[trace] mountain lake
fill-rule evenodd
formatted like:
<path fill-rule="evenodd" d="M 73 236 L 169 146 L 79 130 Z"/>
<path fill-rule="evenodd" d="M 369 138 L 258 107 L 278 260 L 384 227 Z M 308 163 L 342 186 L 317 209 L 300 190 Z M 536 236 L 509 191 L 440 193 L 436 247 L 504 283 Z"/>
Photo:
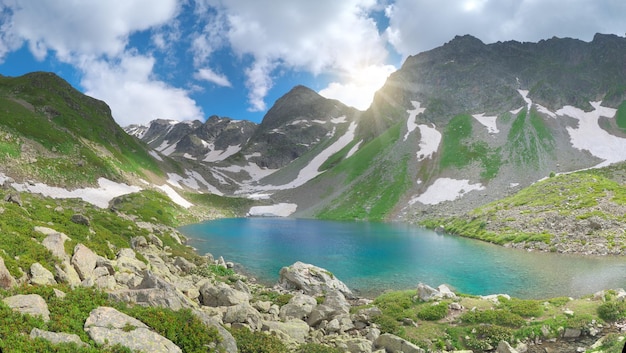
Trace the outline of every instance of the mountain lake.
<path fill-rule="evenodd" d="M 434 287 L 445 283 L 458 292 L 475 295 L 506 294 L 521 298 L 545 299 L 560 296 L 578 297 L 602 290 L 626 287 L 626 258 L 613 256 L 589 256 L 534 252 L 508 248 L 457 236 L 443 234 L 411 225 L 391 223 L 341 222 L 301 219 L 267 218 L 233 218 L 215 220 L 183 227 L 179 230 L 189 238 L 189 244 L 200 254 L 210 253 L 241 265 L 247 275 L 252 276 L 262 283 L 272 285 L 277 282 L 280 269 L 299 261 L 325 268 L 345 283 L 358 295 L 372 297 L 387 290 L 413 289 L 421 282 Z"/>

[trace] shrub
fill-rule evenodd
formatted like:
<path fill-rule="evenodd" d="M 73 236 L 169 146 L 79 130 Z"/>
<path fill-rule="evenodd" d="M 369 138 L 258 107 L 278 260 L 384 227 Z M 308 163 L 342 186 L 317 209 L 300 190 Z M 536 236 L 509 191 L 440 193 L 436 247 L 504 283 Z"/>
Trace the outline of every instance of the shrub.
<path fill-rule="evenodd" d="M 612 322 L 626 317 L 626 302 L 608 301 L 599 306 L 597 309 L 598 316 L 603 320 L 608 322 Z"/>
<path fill-rule="evenodd" d="M 502 302 L 504 307 L 508 309 L 513 313 L 518 315 L 522 317 L 538 317 L 543 313 L 543 309 L 539 301 L 535 300 L 525 300 L 514 298 L 510 300 L 506 300 Z"/>
<path fill-rule="evenodd" d="M 436 321 L 445 318 L 448 312 L 448 304 L 445 302 L 434 305 L 428 305 L 418 312 L 417 317 L 423 320 L 432 321 Z"/>
<path fill-rule="evenodd" d="M 483 311 L 473 311 L 467 312 L 461 316 L 461 321 L 472 324 L 494 324 L 510 327 L 518 327 L 525 324 L 525 320 L 517 314 L 512 313 L 506 310 L 487 310 Z"/>
<path fill-rule="evenodd" d="M 231 332 L 237 343 L 237 346 L 240 353 L 287 353 L 288 351 L 285 345 L 278 337 L 261 332 L 253 332 L 244 327 L 245 328 L 233 329 Z"/>
<path fill-rule="evenodd" d="M 314 343 L 305 343 L 307 344 L 300 345 L 297 350 L 296 352 L 299 353 L 342 353 L 342 351 L 337 348 L 332 347 Z"/>

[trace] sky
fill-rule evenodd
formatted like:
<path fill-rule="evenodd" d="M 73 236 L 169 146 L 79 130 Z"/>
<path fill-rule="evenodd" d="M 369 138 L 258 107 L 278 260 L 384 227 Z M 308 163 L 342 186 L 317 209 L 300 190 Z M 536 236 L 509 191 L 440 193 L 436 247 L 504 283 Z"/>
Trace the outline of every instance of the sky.
<path fill-rule="evenodd" d="M 111 108 L 113 116 L 119 125 L 146 124 L 153 119 L 204 120 L 212 115 L 259 122 L 275 101 L 296 85 L 305 85 L 326 97 L 337 99 L 363 111 L 370 105 L 374 92 L 382 86 L 389 74 L 397 70 L 408 56 L 438 47 L 460 35 L 471 34 L 486 43 L 511 40 L 535 42 L 554 37 L 568 37 L 591 41 L 595 33 L 609 33 L 624 36 L 626 32 L 626 0 L 258 0 L 0 0 L 0 75 L 17 76 L 34 71 L 55 72 L 83 93 L 105 101 Z"/>

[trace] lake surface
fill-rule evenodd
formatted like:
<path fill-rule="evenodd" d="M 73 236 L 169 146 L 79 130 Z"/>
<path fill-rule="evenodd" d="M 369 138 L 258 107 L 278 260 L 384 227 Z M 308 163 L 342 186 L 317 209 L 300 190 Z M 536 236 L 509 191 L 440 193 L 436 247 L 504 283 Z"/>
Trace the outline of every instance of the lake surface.
<path fill-rule="evenodd" d="M 398 290 L 415 288 L 420 281 L 434 287 L 444 283 L 463 293 L 481 295 L 506 293 L 521 298 L 546 298 L 560 296 L 578 297 L 604 289 L 626 288 L 626 257 L 590 257 L 525 251 L 506 248 L 483 242 L 450 235 L 442 235 L 422 228 L 401 224 L 354 222 L 337 222 L 299 219 L 257 218 L 237 218 L 217 220 L 183 227 L 180 231 L 190 238 L 189 243 L 201 254 L 209 252 L 218 257 L 241 264 L 249 274 L 266 284 L 276 283 L 280 269 L 297 261 L 313 264 L 330 271 L 358 294 L 371 296 L 389 289 Z"/>

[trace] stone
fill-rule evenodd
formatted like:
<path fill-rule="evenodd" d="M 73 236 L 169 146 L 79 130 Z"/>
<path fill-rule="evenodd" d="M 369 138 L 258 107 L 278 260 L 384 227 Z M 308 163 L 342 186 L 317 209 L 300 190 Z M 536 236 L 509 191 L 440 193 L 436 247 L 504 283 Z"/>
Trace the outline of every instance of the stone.
<path fill-rule="evenodd" d="M 455 293 L 446 285 L 444 283 L 437 287 L 437 288 L 442 297 L 446 299 L 456 299 L 457 297 Z"/>
<path fill-rule="evenodd" d="M 194 269 L 197 267 L 196 265 L 186 259 L 182 257 L 179 256 L 175 258 L 174 262 L 174 266 L 176 266 L 182 272 L 186 274 L 188 274 Z"/>
<path fill-rule="evenodd" d="M 85 216 L 81 214 L 73 214 L 70 219 L 73 223 L 86 226 L 90 226 L 90 220 Z"/>
<path fill-rule="evenodd" d="M 236 323 L 247 324 L 254 330 L 255 330 L 261 327 L 261 314 L 248 303 L 246 302 L 240 304 L 228 307 L 224 313 L 223 318 L 224 323 L 229 323 L 231 324 Z"/>
<path fill-rule="evenodd" d="M 279 331 L 283 333 L 293 340 L 298 343 L 305 343 L 310 329 L 306 322 L 298 319 L 292 319 L 284 322 L 270 321 L 263 321 L 262 326 L 262 330 L 271 332 L 275 331 Z"/>
<path fill-rule="evenodd" d="M 53 332 L 41 330 L 37 328 L 33 328 L 30 333 L 30 338 L 32 339 L 41 338 L 55 344 L 70 343 L 74 343 L 81 347 L 88 347 L 88 343 L 82 342 L 79 336 L 75 334 L 61 333 L 57 332 Z"/>
<path fill-rule="evenodd" d="M 192 301 L 182 293 L 176 289 L 174 285 L 160 278 L 150 271 L 146 270 L 143 274 L 143 281 L 134 289 L 127 289 L 119 290 L 109 293 L 109 297 L 113 299 L 134 303 L 147 306 L 155 306 L 168 308 L 174 310 L 179 310 L 183 308 L 194 308 L 198 305 Z"/>
<path fill-rule="evenodd" d="M 62 260 L 69 258 L 65 251 L 64 242 L 71 239 L 63 233 L 58 232 L 50 228 L 42 227 L 35 227 L 35 231 L 39 232 L 48 236 L 42 241 L 42 245 L 48 249 L 53 255 Z"/>
<path fill-rule="evenodd" d="M 115 268 L 116 262 L 115 264 L 110 260 L 101 256 L 98 256 L 96 263 L 96 270 L 98 270 L 98 268 L 103 268 L 107 270 L 108 275 L 114 275 L 116 271 Z"/>
<path fill-rule="evenodd" d="M 250 296 L 248 293 L 236 290 L 223 283 L 220 282 L 214 285 L 207 283 L 200 288 L 200 301 L 202 305 L 214 307 L 225 306 L 231 306 L 249 302 Z"/>
<path fill-rule="evenodd" d="M 209 327 L 213 327 L 217 329 L 222 339 L 217 345 L 218 351 L 222 352 L 234 353 L 238 352 L 237 344 L 234 338 L 231 333 L 222 326 L 220 320 L 205 313 L 199 310 L 192 310 L 193 314 L 197 317 L 203 322 L 205 326 Z"/>
<path fill-rule="evenodd" d="M 78 244 L 74 249 L 73 255 L 71 259 L 71 263 L 74 267 L 80 278 L 82 280 L 92 277 L 95 268 L 98 260 L 98 256 L 89 248 L 82 244 Z"/>
<path fill-rule="evenodd" d="M 351 353 L 371 353 L 373 347 L 372 342 L 366 339 L 360 338 L 355 338 L 353 339 L 347 340 L 345 343 L 347 347 L 348 352 Z"/>
<path fill-rule="evenodd" d="M 47 269 L 40 264 L 41 263 L 36 262 L 31 265 L 30 270 L 30 283 L 34 285 L 46 286 L 47 285 L 53 285 L 57 284 L 56 280 L 54 279 L 54 275 Z"/>
<path fill-rule="evenodd" d="M 563 333 L 563 338 L 577 338 L 581 336 L 582 332 L 582 330 L 580 329 L 568 328 L 567 327 Z"/>
<path fill-rule="evenodd" d="M 63 283 L 67 284 L 71 287 L 74 288 L 80 285 L 81 281 L 80 277 L 75 268 L 71 265 L 69 260 L 65 260 L 61 265 L 55 265 L 55 272 L 57 281 Z"/>
<path fill-rule="evenodd" d="M 4 260 L 1 256 L 0 258 L 0 288 L 3 289 L 9 289 L 15 286 L 16 286 L 17 282 L 16 281 L 12 276 L 6 267 Z"/>
<path fill-rule="evenodd" d="M 153 234 L 149 234 L 147 239 L 149 242 L 150 243 L 158 247 L 159 248 L 163 248 L 164 244 L 163 244 L 162 240 L 155 235 Z"/>
<path fill-rule="evenodd" d="M 311 313 L 313 309 L 317 304 L 316 299 L 312 297 L 305 294 L 300 293 L 296 293 L 289 301 L 289 302 L 281 307 L 279 317 L 280 315 L 281 320 L 294 319 L 306 319 Z"/>
<path fill-rule="evenodd" d="M 113 308 L 107 307 L 100 307 L 92 310 L 84 325 L 84 329 L 88 334 L 97 344 L 104 345 L 114 345 L 118 344 L 133 350 L 138 351 L 160 353 L 177 353 L 183 351 L 169 340 L 153 331 L 141 321 L 120 312 Z"/>
<path fill-rule="evenodd" d="M 12 309 L 19 312 L 23 314 L 28 314 L 32 316 L 40 316 L 47 323 L 50 319 L 50 313 L 47 304 L 43 298 L 39 295 L 35 294 L 31 294 L 27 295 L 17 295 L 9 297 L 3 299 L 3 302 Z"/>
<path fill-rule="evenodd" d="M 268 313 L 269 312 L 272 305 L 272 303 L 268 301 L 257 301 L 252 304 L 254 308 L 261 312 L 266 313 Z"/>
<path fill-rule="evenodd" d="M 442 297 L 441 293 L 436 289 L 429 286 L 423 283 L 419 283 L 417 287 L 417 296 L 420 301 L 428 301 L 437 299 Z"/>
<path fill-rule="evenodd" d="M 19 207 L 23 207 L 23 204 L 20 195 L 16 193 L 10 193 L 6 195 L 4 199 L 5 202 L 13 203 L 19 206 Z"/>
<path fill-rule="evenodd" d="M 281 269 L 279 275 L 278 287 L 290 291 L 301 291 L 305 294 L 312 296 L 317 296 L 334 291 L 338 291 L 348 298 L 355 298 L 350 289 L 342 282 L 335 277 L 332 273 L 322 268 L 313 265 L 297 262 L 292 265 Z"/>
<path fill-rule="evenodd" d="M 499 343 L 496 350 L 496 353 L 518 353 L 518 351 L 512 347 L 511 347 L 509 343 L 503 340 L 499 342 Z"/>
<path fill-rule="evenodd" d="M 119 272 L 136 273 L 140 273 L 147 269 L 147 265 L 143 262 L 135 258 L 134 252 L 132 252 L 133 257 L 125 256 L 126 253 L 119 255 L 116 261 L 116 264 Z M 131 250 L 130 248 L 126 250 Z"/>
<path fill-rule="evenodd" d="M 131 240 L 131 245 L 132 249 L 140 249 L 147 248 L 148 244 L 146 238 L 142 236 L 138 236 L 136 237 L 132 237 Z"/>
<path fill-rule="evenodd" d="M 410 342 L 392 334 L 384 333 L 379 336 L 376 340 L 374 345 L 378 348 L 382 348 L 389 352 L 417 353 L 424 353 L 426 351 Z"/>

